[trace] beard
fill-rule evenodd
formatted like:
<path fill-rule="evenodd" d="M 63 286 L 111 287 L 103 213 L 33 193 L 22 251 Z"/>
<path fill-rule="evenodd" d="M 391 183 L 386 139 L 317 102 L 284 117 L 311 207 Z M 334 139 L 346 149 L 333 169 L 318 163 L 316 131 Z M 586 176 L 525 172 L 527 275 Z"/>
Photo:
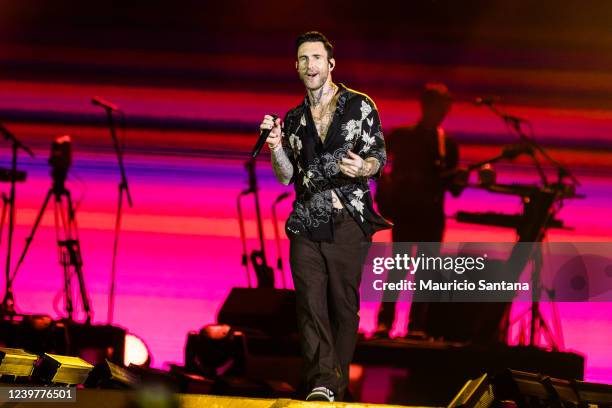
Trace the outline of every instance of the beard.
<path fill-rule="evenodd" d="M 324 69 L 312 72 L 317 74 L 315 76 L 311 76 L 306 72 L 304 73 L 300 73 L 300 78 L 304 84 L 307 89 L 312 91 L 320 89 L 327 82 L 329 75 L 329 69 L 323 68 Z"/>

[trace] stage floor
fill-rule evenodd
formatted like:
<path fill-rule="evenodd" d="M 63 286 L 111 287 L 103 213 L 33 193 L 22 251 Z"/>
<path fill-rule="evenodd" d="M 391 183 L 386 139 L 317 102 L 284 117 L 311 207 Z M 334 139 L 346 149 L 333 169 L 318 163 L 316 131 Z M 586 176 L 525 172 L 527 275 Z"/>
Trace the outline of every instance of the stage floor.
<path fill-rule="evenodd" d="M 206 395 L 188 394 L 173 394 L 167 400 L 168 404 L 156 404 L 155 406 L 172 407 L 171 403 L 177 403 L 182 408 L 301 408 L 334 407 L 341 408 L 345 407 L 366 408 L 372 407 L 381 408 L 401 407 L 397 405 L 392 405 L 357 403 L 347 403 L 337 402 L 333 403 L 319 402 L 309 402 L 286 399 L 265 399 Z M 69 407 L 75 408 L 82 407 L 112 408 L 135 407 L 147 407 L 151 405 L 152 398 L 161 397 L 155 393 L 146 395 L 133 391 L 84 389 L 77 391 L 77 402 L 65 402 L 61 403 L 45 402 L 44 406 L 48 408 Z M 27 402 L 9 403 L 0 404 L 0 407 L 25 408 L 33 406 Z"/>

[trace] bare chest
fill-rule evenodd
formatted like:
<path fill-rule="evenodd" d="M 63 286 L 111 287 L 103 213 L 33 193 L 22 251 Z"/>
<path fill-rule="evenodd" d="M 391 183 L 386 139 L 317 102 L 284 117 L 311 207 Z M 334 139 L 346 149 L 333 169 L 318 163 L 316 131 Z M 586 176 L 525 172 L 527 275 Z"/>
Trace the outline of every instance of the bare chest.
<path fill-rule="evenodd" d="M 325 140 L 328 132 L 334 115 L 335 109 L 335 104 L 333 103 L 329 105 L 322 107 L 311 107 L 311 112 L 313 119 L 318 135 L 323 143 Z"/>

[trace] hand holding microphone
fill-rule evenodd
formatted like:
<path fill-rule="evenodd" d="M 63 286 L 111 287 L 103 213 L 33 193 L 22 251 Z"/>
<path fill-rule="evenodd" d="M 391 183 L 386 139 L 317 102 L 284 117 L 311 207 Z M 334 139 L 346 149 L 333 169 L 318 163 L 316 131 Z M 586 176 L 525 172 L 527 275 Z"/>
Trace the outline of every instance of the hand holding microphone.
<path fill-rule="evenodd" d="M 275 150 L 281 143 L 281 119 L 276 115 L 265 115 L 260 127 L 260 135 L 254 148 L 252 153 L 252 157 L 255 158 L 259 153 L 264 143 L 267 143 L 271 150 Z"/>
<path fill-rule="evenodd" d="M 262 135 L 267 132 L 267 136 L 265 141 L 272 151 L 281 141 L 281 122 L 280 118 L 276 115 L 265 115 L 263 120 L 260 126 L 260 130 L 262 131 Z"/>

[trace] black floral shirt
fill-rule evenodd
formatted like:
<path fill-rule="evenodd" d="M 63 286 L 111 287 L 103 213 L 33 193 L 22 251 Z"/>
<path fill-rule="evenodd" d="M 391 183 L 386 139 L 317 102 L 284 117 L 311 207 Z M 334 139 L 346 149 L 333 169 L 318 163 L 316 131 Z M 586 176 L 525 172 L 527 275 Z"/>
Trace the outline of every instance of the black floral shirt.
<path fill-rule="evenodd" d="M 286 223 L 286 231 L 288 235 L 295 234 L 302 235 L 314 241 L 333 241 L 332 190 L 367 236 L 371 236 L 375 231 L 392 227 L 373 208 L 368 178 L 363 177 L 351 178 L 341 172 L 338 165 L 344 157 L 348 156 L 347 152 L 352 151 L 365 159 L 372 157 L 376 158 L 380 164 L 379 172 L 374 176 L 379 176 L 386 160 L 385 143 L 378 113 L 374 102 L 366 95 L 347 88 L 340 83 L 336 109 L 324 142 L 319 138 L 311 113 L 307 95 L 301 104 L 287 113 L 284 120 L 282 145 L 293 166 L 293 179 L 296 196 L 293 206 L 293 210 Z"/>

